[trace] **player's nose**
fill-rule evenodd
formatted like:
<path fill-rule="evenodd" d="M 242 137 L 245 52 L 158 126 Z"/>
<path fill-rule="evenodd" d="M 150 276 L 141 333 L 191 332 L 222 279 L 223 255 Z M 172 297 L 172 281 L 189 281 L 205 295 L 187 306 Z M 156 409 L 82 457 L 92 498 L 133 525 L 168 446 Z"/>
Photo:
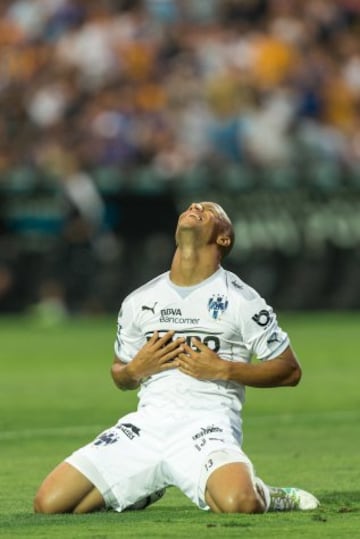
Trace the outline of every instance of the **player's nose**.
<path fill-rule="evenodd" d="M 203 207 L 202 204 L 193 202 L 190 206 L 189 210 L 203 211 Z"/>

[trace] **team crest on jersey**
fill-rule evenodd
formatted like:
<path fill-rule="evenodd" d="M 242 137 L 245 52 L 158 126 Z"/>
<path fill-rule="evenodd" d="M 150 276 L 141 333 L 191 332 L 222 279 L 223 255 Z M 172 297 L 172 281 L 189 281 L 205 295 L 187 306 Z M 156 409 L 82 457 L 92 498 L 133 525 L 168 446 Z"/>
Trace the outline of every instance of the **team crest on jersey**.
<path fill-rule="evenodd" d="M 213 319 L 218 320 L 221 316 L 226 310 L 229 304 L 228 300 L 225 296 L 217 294 L 215 294 L 209 299 L 208 304 L 208 310 L 210 313 Z"/>

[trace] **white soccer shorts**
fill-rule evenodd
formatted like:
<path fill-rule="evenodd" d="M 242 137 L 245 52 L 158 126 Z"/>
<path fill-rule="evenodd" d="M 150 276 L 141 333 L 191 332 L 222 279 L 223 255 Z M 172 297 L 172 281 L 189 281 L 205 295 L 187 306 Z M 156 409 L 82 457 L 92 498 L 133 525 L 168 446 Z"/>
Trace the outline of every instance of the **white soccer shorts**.
<path fill-rule="evenodd" d="M 95 485 L 102 495 L 107 507 L 119 512 L 155 491 L 168 486 L 176 486 L 201 509 L 208 510 L 205 498 L 205 490 L 208 477 L 215 470 L 226 463 L 235 462 L 247 463 L 254 474 L 251 462 L 241 449 L 242 437 L 239 420 L 232 421 L 222 415 L 196 412 L 187 414 L 170 412 L 168 416 L 164 410 L 149 411 L 141 409 L 121 418 L 116 425 L 104 431 L 92 442 L 74 452 L 66 461 L 80 471 Z"/>

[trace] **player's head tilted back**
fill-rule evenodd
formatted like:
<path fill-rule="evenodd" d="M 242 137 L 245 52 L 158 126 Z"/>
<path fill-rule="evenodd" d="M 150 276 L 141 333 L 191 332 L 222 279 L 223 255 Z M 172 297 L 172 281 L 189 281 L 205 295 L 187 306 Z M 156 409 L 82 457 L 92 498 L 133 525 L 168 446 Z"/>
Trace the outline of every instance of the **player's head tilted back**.
<path fill-rule="evenodd" d="M 196 236 L 198 246 L 211 245 L 216 245 L 219 251 L 221 258 L 225 257 L 231 250 L 233 246 L 235 237 L 232 222 L 223 208 L 218 203 L 207 201 L 201 202 L 193 202 L 179 217 L 175 236 L 177 246 L 181 245 L 190 231 L 193 237 Z"/>

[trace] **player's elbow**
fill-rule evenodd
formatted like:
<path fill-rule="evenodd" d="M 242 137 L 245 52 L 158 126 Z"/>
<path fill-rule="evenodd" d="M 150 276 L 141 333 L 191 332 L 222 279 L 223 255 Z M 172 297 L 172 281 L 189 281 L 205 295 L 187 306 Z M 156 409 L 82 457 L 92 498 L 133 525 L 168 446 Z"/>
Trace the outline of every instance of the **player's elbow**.
<path fill-rule="evenodd" d="M 279 358 L 283 361 L 282 365 L 282 369 L 283 375 L 282 385 L 287 386 L 297 386 L 301 380 L 302 375 L 302 371 L 301 366 L 296 357 L 290 345 L 285 351 Z"/>
<path fill-rule="evenodd" d="M 302 372 L 301 367 L 297 364 L 292 367 L 291 372 L 290 372 L 286 382 L 286 385 L 291 386 L 296 386 L 300 383 L 302 376 Z"/>

